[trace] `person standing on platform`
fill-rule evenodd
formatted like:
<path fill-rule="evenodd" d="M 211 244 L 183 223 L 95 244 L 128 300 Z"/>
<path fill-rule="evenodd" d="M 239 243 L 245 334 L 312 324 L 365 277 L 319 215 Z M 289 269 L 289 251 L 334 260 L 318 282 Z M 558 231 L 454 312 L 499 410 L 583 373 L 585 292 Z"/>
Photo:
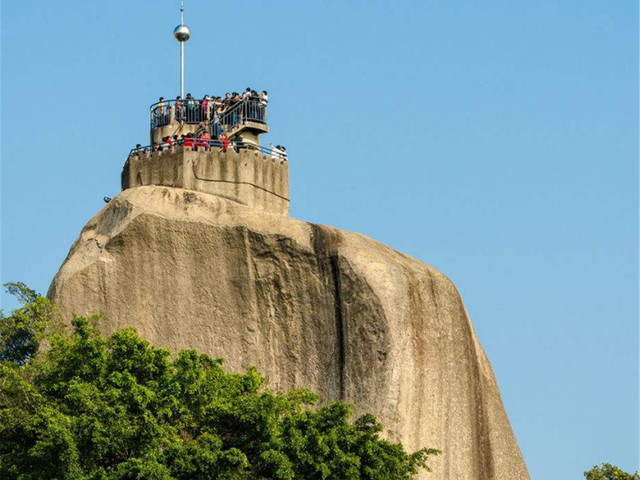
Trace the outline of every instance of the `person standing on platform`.
<path fill-rule="evenodd" d="M 237 153 L 239 153 L 240 147 L 241 149 L 240 145 L 242 142 L 242 138 L 236 134 L 232 137 L 231 142 L 233 145 L 234 151 Z"/>
<path fill-rule="evenodd" d="M 183 105 L 181 96 L 177 96 L 176 99 L 175 105 L 175 109 L 176 121 L 181 122 L 184 120 L 183 115 Z"/>

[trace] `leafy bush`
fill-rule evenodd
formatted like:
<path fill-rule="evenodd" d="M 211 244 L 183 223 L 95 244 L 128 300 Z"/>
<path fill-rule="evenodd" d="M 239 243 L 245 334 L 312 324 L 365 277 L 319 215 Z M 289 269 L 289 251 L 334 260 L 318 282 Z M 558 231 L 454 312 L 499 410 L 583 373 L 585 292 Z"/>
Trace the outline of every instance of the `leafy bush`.
<path fill-rule="evenodd" d="M 637 471 L 634 475 L 627 473 L 612 465 L 604 462 L 603 464 L 594 466 L 592 469 L 584 473 L 586 480 L 640 480 L 640 475 Z"/>

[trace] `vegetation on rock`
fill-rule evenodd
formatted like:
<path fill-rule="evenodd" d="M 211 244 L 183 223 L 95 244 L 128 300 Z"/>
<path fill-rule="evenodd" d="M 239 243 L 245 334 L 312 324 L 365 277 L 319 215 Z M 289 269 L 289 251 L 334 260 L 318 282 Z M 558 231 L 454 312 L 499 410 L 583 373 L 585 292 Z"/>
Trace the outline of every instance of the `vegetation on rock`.
<path fill-rule="evenodd" d="M 351 423 L 353 407 L 337 401 L 317 409 L 317 395 L 302 389 L 276 395 L 263 388 L 264 379 L 252 368 L 243 374 L 226 373 L 220 360 L 190 350 L 180 351 L 173 359 L 169 350 L 153 347 L 131 328 L 117 331 L 106 339 L 94 332 L 93 323 L 98 319 L 73 318 L 73 332 L 65 334 L 59 326 L 55 306 L 20 283 L 8 286 L 24 305 L 9 316 L 0 315 L 0 478 L 24 480 L 49 479 L 98 480 L 311 479 L 411 479 L 437 450 L 423 449 L 409 455 L 402 446 L 379 437 L 382 427 L 373 415 L 364 414 Z"/>

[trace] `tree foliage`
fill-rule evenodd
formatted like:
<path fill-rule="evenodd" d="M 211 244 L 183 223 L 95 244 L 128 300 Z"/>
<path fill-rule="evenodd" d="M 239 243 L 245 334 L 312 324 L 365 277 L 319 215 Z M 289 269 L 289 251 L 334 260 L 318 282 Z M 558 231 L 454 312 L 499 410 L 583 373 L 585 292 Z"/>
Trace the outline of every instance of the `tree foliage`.
<path fill-rule="evenodd" d="M 624 472 L 617 467 L 607 463 L 604 463 L 600 465 L 596 465 L 590 470 L 584 473 L 586 480 L 640 480 L 640 475 L 638 472 L 631 474 Z"/>
<path fill-rule="evenodd" d="M 60 332 L 63 328 L 59 312 L 56 306 L 45 298 L 37 294 L 22 282 L 4 284 L 8 292 L 16 297 L 23 307 L 14 310 L 10 316 L 5 316 L 4 312 L 0 311 L 0 361 L 8 361 L 23 365 L 35 352 L 44 338 L 55 331 Z"/>
<path fill-rule="evenodd" d="M 426 459 L 437 450 L 425 449 L 409 454 L 399 445 L 380 438 L 381 425 L 372 415 L 363 415 L 351 423 L 352 407 L 337 401 L 316 409 L 317 396 L 306 390 L 295 390 L 287 394 L 273 394 L 263 388 L 264 379 L 252 368 L 243 374 L 226 373 L 220 361 L 190 350 L 181 351 L 172 359 L 169 350 L 156 348 L 140 338 L 132 328 L 117 331 L 107 338 L 95 334 L 90 320 L 77 316 L 73 321 L 74 332 L 66 335 L 58 333 L 50 337 L 50 347 L 34 355 L 43 328 L 37 320 L 39 311 L 50 313 L 42 298 L 25 292 L 23 309 L 18 314 L 31 321 L 31 335 L 13 336 L 24 340 L 3 340 L 2 347 L 7 353 L 0 365 L 0 478 L 24 480 L 60 479 L 81 480 L 202 480 L 206 479 L 359 480 L 410 479 L 422 468 L 427 468 Z"/>

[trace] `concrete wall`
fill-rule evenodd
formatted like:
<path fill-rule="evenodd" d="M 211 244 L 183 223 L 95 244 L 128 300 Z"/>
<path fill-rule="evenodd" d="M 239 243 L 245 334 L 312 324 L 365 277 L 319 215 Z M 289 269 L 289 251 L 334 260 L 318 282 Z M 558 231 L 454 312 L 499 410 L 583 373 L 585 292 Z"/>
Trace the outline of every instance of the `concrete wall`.
<path fill-rule="evenodd" d="M 162 139 L 167 136 L 182 135 L 196 132 L 204 124 L 192 124 L 182 123 L 173 121 L 167 125 L 151 129 L 150 134 L 150 145 L 158 144 L 162 143 Z M 226 133 L 229 138 L 237 134 L 242 137 L 243 142 L 250 143 L 260 146 L 259 135 L 270 132 L 268 125 L 250 121 L 237 125 Z"/>
<path fill-rule="evenodd" d="M 238 154 L 231 149 L 225 153 L 215 148 L 208 152 L 200 150 L 196 152 L 179 147 L 174 151 L 156 152 L 147 157 L 129 156 L 122 172 L 122 189 L 151 185 L 159 185 L 183 188 L 221 196 L 247 206 L 283 215 L 289 215 L 289 193 L 288 162 L 277 159 L 249 150 L 242 150 Z"/>
<path fill-rule="evenodd" d="M 173 137 L 175 135 L 180 136 L 196 132 L 201 126 L 201 124 L 190 124 L 175 122 L 175 121 L 167 125 L 160 127 L 151 130 L 150 137 L 150 145 L 158 144 L 162 143 L 162 138 L 169 136 Z"/>

